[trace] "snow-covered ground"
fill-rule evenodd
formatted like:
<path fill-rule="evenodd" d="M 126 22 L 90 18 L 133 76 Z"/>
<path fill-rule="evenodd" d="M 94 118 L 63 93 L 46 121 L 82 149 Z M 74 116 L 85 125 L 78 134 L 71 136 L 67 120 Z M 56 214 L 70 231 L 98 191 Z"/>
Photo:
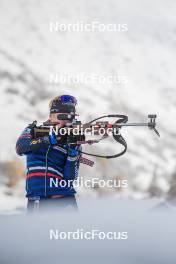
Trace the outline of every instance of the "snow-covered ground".
<path fill-rule="evenodd" d="M 176 90 L 175 86 L 176 80 L 175 70 L 176 66 L 176 54 L 175 50 L 176 40 L 176 2 L 172 0 L 168 1 L 162 0 L 125 1 L 115 0 L 90 1 L 82 0 L 73 1 L 69 0 L 63 1 L 54 0 L 48 1 L 0 0 L 0 113 L 1 117 L 0 160 L 11 160 L 16 156 L 15 149 L 16 138 L 27 124 L 36 119 L 40 122 L 48 118 L 48 101 L 57 94 L 68 93 L 75 95 L 78 100 L 78 110 L 81 120 L 86 122 L 97 116 L 111 113 L 128 114 L 130 122 L 147 121 L 148 113 L 156 113 L 158 117 L 158 129 L 161 135 L 160 139 L 152 132 L 144 128 L 123 128 L 122 131 L 128 143 L 128 151 L 126 155 L 116 160 L 110 160 L 104 163 L 97 159 L 94 169 L 82 166 L 80 173 L 87 177 L 91 175 L 108 178 L 117 176 L 127 178 L 129 182 L 127 196 L 140 198 L 149 196 L 149 189 L 152 184 L 156 185 L 163 194 L 168 190 L 171 176 L 175 170 L 176 144 L 175 139 L 176 119 Z M 98 21 L 102 23 L 127 24 L 128 30 L 123 32 L 77 32 L 70 31 L 51 32 L 50 27 L 50 22 L 66 23 L 75 23 L 80 21 L 87 23 Z M 113 83 L 84 82 L 76 83 L 72 81 L 68 83 L 50 83 L 50 76 L 56 74 L 60 77 L 66 76 L 86 75 L 91 76 L 95 74 L 103 76 L 116 75 L 125 77 L 127 81 L 119 84 Z M 118 152 L 119 146 L 113 142 L 107 144 L 97 145 L 97 150 L 93 148 L 93 151 L 105 153 L 109 151 Z M 1 191 L 1 203 L 8 197 Z M 91 151 L 91 146 L 86 149 Z"/>
<path fill-rule="evenodd" d="M 0 186 L 0 214 L 4 214 L 8 215 L 13 214 L 20 214 L 25 212 L 27 203 L 25 198 L 24 187 L 24 181 L 20 181 L 18 185 L 13 188 L 9 188 L 5 186 Z"/>

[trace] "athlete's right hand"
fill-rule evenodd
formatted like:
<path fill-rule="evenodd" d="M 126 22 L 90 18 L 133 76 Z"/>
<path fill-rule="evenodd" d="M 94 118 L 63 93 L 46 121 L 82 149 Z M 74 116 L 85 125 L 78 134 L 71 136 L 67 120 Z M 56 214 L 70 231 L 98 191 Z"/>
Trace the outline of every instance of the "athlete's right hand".
<path fill-rule="evenodd" d="M 49 135 L 49 140 L 51 145 L 56 145 L 57 143 L 57 138 L 55 133 L 54 132 L 53 130 Z"/>

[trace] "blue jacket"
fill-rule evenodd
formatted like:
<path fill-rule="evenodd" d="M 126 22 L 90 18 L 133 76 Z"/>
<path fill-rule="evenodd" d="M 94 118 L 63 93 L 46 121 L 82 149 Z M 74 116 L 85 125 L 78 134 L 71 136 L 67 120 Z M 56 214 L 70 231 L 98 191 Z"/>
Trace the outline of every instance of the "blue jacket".
<path fill-rule="evenodd" d="M 18 155 L 26 155 L 27 159 L 26 191 L 27 192 L 26 197 L 32 197 L 37 196 L 42 197 L 50 197 L 54 195 L 74 195 L 76 192 L 71 183 L 71 179 L 72 181 L 78 177 L 78 173 L 80 156 L 72 157 L 68 156 L 68 145 L 51 145 L 47 138 L 33 139 L 33 128 L 30 124 L 23 132 L 17 141 L 16 146 L 16 151 Z"/>

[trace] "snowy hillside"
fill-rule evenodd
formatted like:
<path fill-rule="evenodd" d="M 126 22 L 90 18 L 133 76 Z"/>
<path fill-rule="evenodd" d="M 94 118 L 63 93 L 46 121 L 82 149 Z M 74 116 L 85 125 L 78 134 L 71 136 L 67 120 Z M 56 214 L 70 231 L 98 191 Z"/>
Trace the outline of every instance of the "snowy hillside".
<path fill-rule="evenodd" d="M 145 128 L 127 128 L 121 129 L 128 143 L 128 154 L 118 159 L 109 161 L 105 164 L 98 160 L 93 170 L 82 165 L 80 174 L 88 176 L 93 174 L 101 177 L 103 173 L 102 165 L 107 173 L 105 177 L 119 175 L 129 180 L 129 195 L 135 197 L 145 197 L 152 181 L 164 192 L 168 190 L 168 182 L 171 175 L 175 170 L 176 144 L 175 138 L 176 134 L 176 89 L 175 84 L 176 54 L 175 50 L 176 40 L 176 2 L 163 0 L 123 1 L 116 0 L 88 1 L 84 0 L 70 1 L 44 1 L 0 0 L 0 93 L 1 133 L 0 142 L 1 146 L 0 155 L 1 160 L 11 159 L 16 156 L 14 149 L 16 138 L 26 125 L 36 119 L 41 122 L 47 119 L 49 99 L 58 94 L 67 93 L 75 95 L 78 100 L 78 111 L 80 115 L 80 119 L 86 122 L 101 115 L 114 113 L 127 114 L 131 122 L 146 122 L 148 113 L 156 113 L 158 117 L 158 129 L 161 135 L 160 139 L 152 132 Z M 96 20 L 106 24 L 111 23 L 128 25 L 128 31 L 124 32 L 51 32 L 50 27 L 50 22 L 71 23 L 82 21 L 89 23 Z M 127 82 L 118 84 L 114 83 L 100 83 L 96 82 L 88 83 L 81 82 L 77 84 L 73 81 L 68 83 L 53 83 L 49 81 L 51 75 L 56 74 L 60 76 L 69 75 L 73 76 L 82 74 L 91 75 L 95 74 L 104 76 L 113 75 L 126 76 Z M 112 141 L 108 144 L 98 145 L 96 149 L 90 147 L 86 149 L 103 153 L 111 152 L 115 153 L 119 151 L 119 146 Z"/>

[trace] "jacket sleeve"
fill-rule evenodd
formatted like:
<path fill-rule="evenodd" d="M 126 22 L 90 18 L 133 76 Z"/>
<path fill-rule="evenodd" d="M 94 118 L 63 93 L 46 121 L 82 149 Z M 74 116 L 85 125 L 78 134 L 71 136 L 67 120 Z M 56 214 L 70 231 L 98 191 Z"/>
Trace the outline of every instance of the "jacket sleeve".
<path fill-rule="evenodd" d="M 65 165 L 64 169 L 64 173 L 63 175 L 65 180 L 74 180 L 78 178 L 78 172 L 80 164 L 80 160 L 81 154 L 77 155 L 79 156 L 73 157 L 67 156 L 66 164 Z M 80 149 L 81 151 L 81 148 Z"/>
<path fill-rule="evenodd" d="M 21 156 L 22 155 L 32 153 L 32 152 L 36 153 L 42 146 L 49 146 L 50 142 L 49 143 L 49 138 L 44 138 L 34 139 L 33 136 L 33 128 L 30 124 L 29 126 L 27 126 L 18 139 L 16 145 L 16 153 Z"/>

